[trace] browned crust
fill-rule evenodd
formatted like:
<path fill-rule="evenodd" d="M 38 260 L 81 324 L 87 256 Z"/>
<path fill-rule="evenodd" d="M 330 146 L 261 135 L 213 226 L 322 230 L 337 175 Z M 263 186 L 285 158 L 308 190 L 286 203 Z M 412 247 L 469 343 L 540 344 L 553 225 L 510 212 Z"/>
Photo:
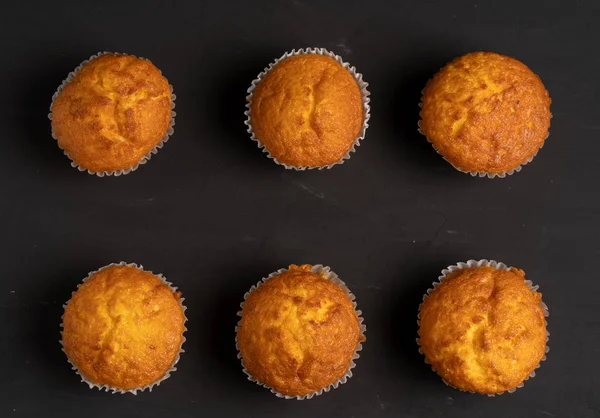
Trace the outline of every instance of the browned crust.
<path fill-rule="evenodd" d="M 512 268 L 509 272 L 488 267 L 475 267 L 452 272 L 425 299 L 420 309 L 420 346 L 427 360 L 443 379 L 451 385 L 463 390 L 489 394 L 501 393 L 514 388 L 524 381 L 538 366 L 545 353 L 547 335 L 544 311 L 541 305 L 541 293 L 531 291 L 525 283 L 524 271 Z"/>
<path fill-rule="evenodd" d="M 539 77 L 519 60 L 493 53 L 475 52 L 459 57 L 441 70 L 426 86 L 422 100 L 421 129 L 436 149 L 454 166 L 464 171 L 494 173 L 503 173 L 515 168 L 531 159 L 543 144 L 548 134 L 551 116 L 550 109 L 551 100 Z"/>
<path fill-rule="evenodd" d="M 63 321 L 63 343 L 66 354 L 84 376 L 91 382 L 125 390 L 143 387 L 161 378 L 170 367 L 178 354 L 182 341 L 184 329 L 184 314 L 179 302 L 180 292 L 174 293 L 154 275 L 129 266 L 113 266 L 96 273 L 81 286 L 66 306 Z"/>
<path fill-rule="evenodd" d="M 81 69 L 71 82 L 67 84 L 52 104 L 52 126 L 59 145 L 75 163 L 84 168 L 96 172 L 110 171 L 130 168 L 136 164 L 161 141 L 169 128 L 171 116 L 171 91 L 168 81 L 153 64 L 146 60 L 126 55 L 105 54 L 92 60 Z"/>
<path fill-rule="evenodd" d="M 289 57 L 280 62 L 267 74 L 254 91 L 251 101 L 251 125 L 255 135 L 273 157 L 282 163 L 297 167 L 315 167 L 328 165 L 341 160 L 345 153 L 350 150 L 360 131 L 363 121 L 363 109 L 360 89 L 354 77 L 333 58 L 316 54 L 308 54 Z"/>
<path fill-rule="evenodd" d="M 290 396 L 302 396 L 319 390 L 337 381 L 346 373 L 360 338 L 360 329 L 357 316 L 349 297 L 340 287 L 318 274 L 310 272 L 311 265 L 296 266 L 291 264 L 290 270 L 268 280 L 248 296 L 245 302 L 237 336 L 238 344 L 246 369 L 256 380 L 273 388 L 278 392 Z"/>

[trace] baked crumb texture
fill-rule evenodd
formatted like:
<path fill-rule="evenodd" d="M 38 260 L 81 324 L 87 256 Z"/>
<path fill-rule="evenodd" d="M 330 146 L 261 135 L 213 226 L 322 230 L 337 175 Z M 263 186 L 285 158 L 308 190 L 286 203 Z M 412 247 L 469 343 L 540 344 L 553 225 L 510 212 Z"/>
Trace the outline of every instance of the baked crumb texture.
<path fill-rule="evenodd" d="M 245 368 L 254 379 L 286 396 L 303 396 L 323 389 L 342 378 L 347 371 L 360 339 L 360 329 L 357 315 L 347 294 L 338 286 L 319 274 L 311 272 L 311 265 L 291 265 L 289 270 L 269 279 L 249 294 L 245 301 L 237 334 L 238 345 Z"/>
<path fill-rule="evenodd" d="M 141 161 L 165 136 L 170 126 L 172 102 L 171 97 L 171 89 L 167 80 L 153 64 L 146 60 L 128 55 L 104 54 L 88 62 L 63 89 L 55 99 L 52 106 L 52 128 L 59 145 L 74 163 L 93 172 L 109 172 L 131 168 Z"/>
<path fill-rule="evenodd" d="M 185 318 L 180 302 L 180 292 L 174 292 L 155 275 L 130 266 L 111 266 L 96 273 L 83 283 L 66 306 L 63 321 L 62 343 L 67 356 L 85 378 L 93 383 L 123 390 L 140 388 L 159 380 L 170 368 L 176 359 L 182 344 Z"/>
<path fill-rule="evenodd" d="M 420 127 L 423 133 L 441 155 L 461 171 L 499 174 L 508 172 L 528 162 L 542 146 L 548 134 L 551 116 L 550 109 L 551 100 L 540 78 L 525 65 L 516 59 L 494 53 L 474 52 L 458 58 L 446 66 L 427 84 L 423 95 Z"/>
<path fill-rule="evenodd" d="M 361 130 L 363 122 L 363 108 L 360 88 L 351 73 L 331 57 L 317 54 L 305 54 L 288 57 L 279 62 L 263 79 L 256 88 L 250 100 L 250 123 L 256 137 L 274 159 L 283 164 L 298 167 L 322 167 L 339 161 L 351 149 Z"/>
<path fill-rule="evenodd" d="M 516 388 L 537 368 L 545 354 L 547 337 L 545 316 L 541 301 L 542 295 L 526 286 L 524 272 L 518 269 L 498 270 L 491 267 L 477 267 L 459 270 L 449 274 L 424 300 L 420 308 L 420 348 L 427 361 L 448 384 L 462 390 L 490 394 L 497 394 Z"/>

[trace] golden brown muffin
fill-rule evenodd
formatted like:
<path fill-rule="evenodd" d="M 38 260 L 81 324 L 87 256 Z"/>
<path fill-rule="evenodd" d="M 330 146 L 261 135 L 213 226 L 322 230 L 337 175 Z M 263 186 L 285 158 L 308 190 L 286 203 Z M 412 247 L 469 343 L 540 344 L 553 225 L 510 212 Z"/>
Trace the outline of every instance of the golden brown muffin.
<path fill-rule="evenodd" d="M 456 59 L 441 70 L 427 85 L 422 98 L 421 129 L 437 151 L 454 166 L 463 171 L 501 174 L 509 171 L 525 163 L 535 155 L 548 135 L 551 117 L 550 108 L 551 100 L 539 77 L 519 60 L 493 53 L 475 52 Z"/>
<path fill-rule="evenodd" d="M 420 347 L 428 362 L 448 384 L 462 390 L 490 394 L 498 394 L 517 387 L 535 370 L 544 356 L 547 342 L 546 323 L 540 293 L 533 291 L 526 285 L 524 272 L 518 269 L 498 270 L 491 267 L 474 267 L 451 272 L 425 299 L 420 308 Z"/>
<path fill-rule="evenodd" d="M 67 84 L 54 101 L 51 109 L 53 132 L 60 146 L 74 162 L 83 168 L 96 172 L 112 171 L 130 168 L 136 164 L 161 141 L 169 129 L 171 116 L 171 91 L 168 81 L 154 65 L 146 60 L 126 55 L 104 54 L 85 64 L 72 81 Z"/>
<path fill-rule="evenodd" d="M 63 321 L 62 343 L 67 356 L 85 378 L 93 383 L 123 390 L 139 388 L 159 380 L 171 367 L 178 355 L 183 339 L 185 317 L 180 302 L 180 292 L 174 292 L 155 275 L 133 267 L 113 265 L 96 273 L 83 283 L 66 306 Z"/>
<path fill-rule="evenodd" d="M 339 161 L 352 146 L 359 134 L 363 123 L 363 109 L 361 91 L 354 77 L 332 57 L 315 54 L 309 54 L 289 57 L 280 62 L 270 71 L 258 85 L 251 98 L 250 122 L 256 137 L 266 148 L 270 155 L 283 164 L 298 167 L 316 167 L 325 166 Z"/>
<path fill-rule="evenodd" d="M 249 295 L 245 301 L 237 334 L 238 345 L 246 370 L 255 380 L 272 388 L 282 394 L 290 396 L 303 396 L 324 388 L 337 381 L 346 373 L 361 337 L 358 318 L 351 301 L 344 291 L 321 274 L 313 273 L 310 265 L 291 265 L 289 270 L 269 279 Z"/>

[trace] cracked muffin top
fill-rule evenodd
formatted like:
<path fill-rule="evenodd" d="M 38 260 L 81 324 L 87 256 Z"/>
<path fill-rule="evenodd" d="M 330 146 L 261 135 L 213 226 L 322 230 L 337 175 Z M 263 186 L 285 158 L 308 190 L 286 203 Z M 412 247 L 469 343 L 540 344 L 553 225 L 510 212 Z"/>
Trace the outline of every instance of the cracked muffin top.
<path fill-rule="evenodd" d="M 475 52 L 459 57 L 443 68 L 427 85 L 423 93 L 420 128 L 438 152 L 455 167 L 463 171 L 501 174 L 509 171 L 530 160 L 542 146 L 548 134 L 551 116 L 550 109 L 551 100 L 540 78 L 518 60 L 498 54 L 485 52 Z"/>
<path fill-rule="evenodd" d="M 425 298 L 420 308 L 419 344 L 427 361 L 445 382 L 458 389 L 488 394 L 497 394 L 516 388 L 537 368 L 545 353 L 547 337 L 544 310 L 541 301 L 542 295 L 526 286 L 524 272 L 518 269 L 498 270 L 491 267 L 473 267 L 452 272 L 433 290 Z"/>
<path fill-rule="evenodd" d="M 55 99 L 52 106 L 52 128 L 59 145 L 75 163 L 81 167 L 95 172 L 114 171 L 133 167 L 165 137 L 170 125 L 172 103 L 170 86 L 167 80 L 153 64 L 146 60 L 127 55 L 105 54 L 93 59 L 87 63 L 64 88 Z"/>
<path fill-rule="evenodd" d="M 124 390 L 139 388 L 159 380 L 173 364 L 179 352 L 183 337 L 185 317 L 179 301 L 181 294 L 173 291 L 155 275 L 131 266 L 111 266 L 95 273 L 79 287 L 65 307 L 62 338 L 64 349 L 67 355 L 85 378 L 94 383 Z"/>
<path fill-rule="evenodd" d="M 296 167 L 321 167 L 337 162 L 350 150 L 360 132 L 363 122 L 363 108 L 360 88 L 351 73 L 331 57 L 317 54 L 308 54 L 288 57 L 277 64 L 258 85 L 252 95 L 250 110 L 250 122 L 256 138 L 263 144 L 271 156 L 281 163 Z"/>
<path fill-rule="evenodd" d="M 291 265 L 289 270 L 269 279 L 248 295 L 244 304 L 237 334 L 238 346 L 246 369 L 254 379 L 287 396 L 303 396 L 324 388 L 340 379 L 347 371 L 360 339 L 360 326 L 352 301 L 342 289 L 319 273 L 312 272 L 310 265 Z"/>

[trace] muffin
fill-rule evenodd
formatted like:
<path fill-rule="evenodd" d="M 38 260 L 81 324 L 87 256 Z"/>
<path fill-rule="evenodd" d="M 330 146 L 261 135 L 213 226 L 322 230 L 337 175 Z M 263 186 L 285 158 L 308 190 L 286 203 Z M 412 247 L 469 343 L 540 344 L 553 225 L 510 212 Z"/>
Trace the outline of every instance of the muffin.
<path fill-rule="evenodd" d="M 419 338 L 420 350 L 425 356 L 426 360 L 448 385 L 466 391 L 492 395 L 514 390 L 522 385 L 525 380 L 532 376 L 547 352 L 546 309 L 541 296 L 526 278 L 522 270 L 483 260 L 451 267 L 441 279 L 441 283 L 429 291 L 420 307 L 419 320 Z"/>
<path fill-rule="evenodd" d="M 520 170 L 521 166 L 531 161 L 543 144 L 548 135 L 551 117 L 550 108 L 551 100 L 540 78 L 524 64 L 513 58 L 489 52 L 474 52 L 458 58 L 443 68 L 427 85 L 423 92 L 420 129 L 438 152 L 459 171 L 491 177 L 501 177 Z"/>
<path fill-rule="evenodd" d="M 249 379 L 269 388 L 280 397 L 303 399 L 310 398 L 347 381 L 363 341 L 366 328 L 362 323 L 361 312 L 355 310 L 356 304 L 352 302 L 354 298 L 345 285 L 328 267 L 305 265 L 299 266 L 291 265 L 288 270 L 282 269 L 262 281 L 247 294 L 240 313 L 241 319 L 236 330 L 236 342 L 245 372 L 249 375 Z"/>
<path fill-rule="evenodd" d="M 51 106 L 52 132 L 59 146 L 72 161 L 74 166 L 91 173 L 116 174 L 126 174 L 147 161 L 162 145 L 172 131 L 172 91 L 168 81 L 150 61 L 129 55 L 107 53 L 92 58 L 75 71 L 58 90 Z"/>
<path fill-rule="evenodd" d="M 68 359 L 89 386 L 121 393 L 149 389 L 169 377 L 182 351 L 185 318 L 181 294 L 161 277 L 145 271 L 133 264 L 120 263 L 108 266 L 90 274 L 65 306 L 63 318 L 62 345 Z"/>
<path fill-rule="evenodd" d="M 286 54 L 253 82 L 248 99 L 247 124 L 252 137 L 274 161 L 288 168 L 302 169 L 309 168 L 328 168 L 347 159 L 364 135 L 369 114 L 367 85 L 353 67 L 344 64 L 341 58 L 323 49 L 307 50 Z"/>

